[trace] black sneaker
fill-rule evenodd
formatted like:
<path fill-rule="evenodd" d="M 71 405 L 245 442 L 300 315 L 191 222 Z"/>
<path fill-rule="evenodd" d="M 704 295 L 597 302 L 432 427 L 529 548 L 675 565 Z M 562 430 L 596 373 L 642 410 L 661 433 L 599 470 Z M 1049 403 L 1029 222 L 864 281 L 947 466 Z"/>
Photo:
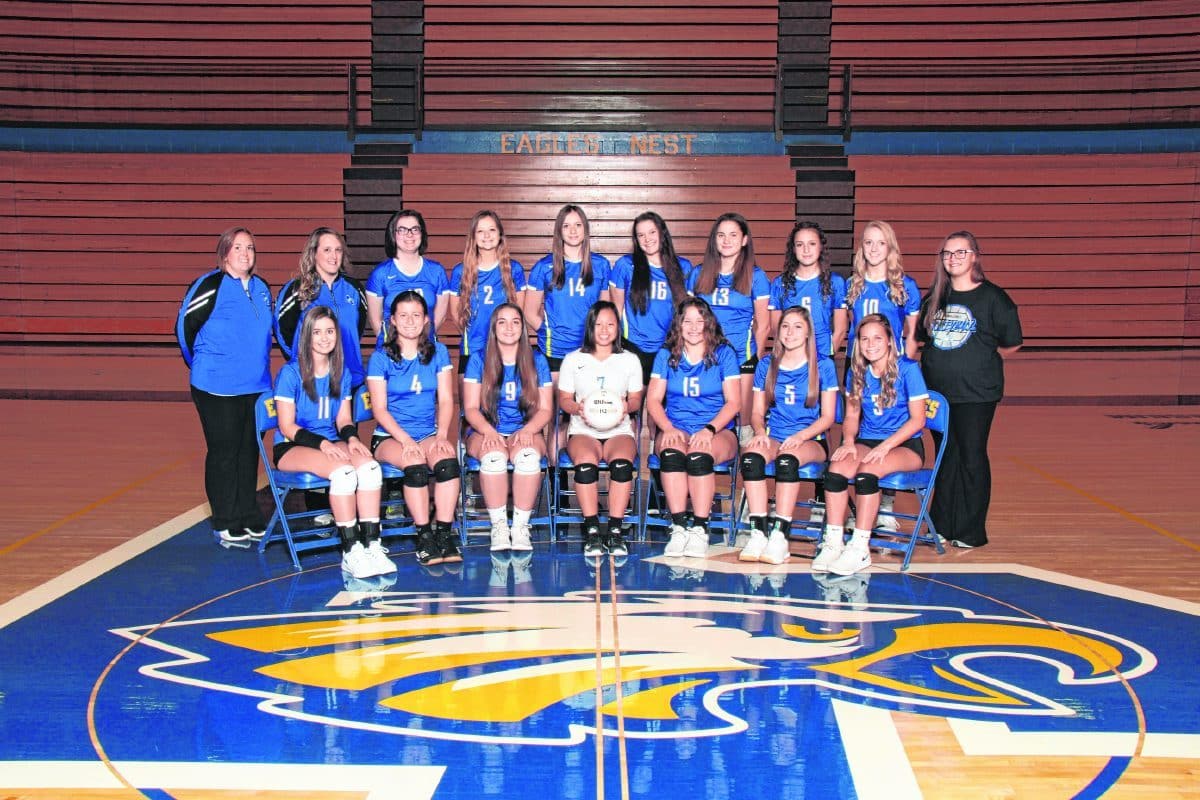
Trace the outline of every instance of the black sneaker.
<path fill-rule="evenodd" d="M 610 530 L 604 540 L 604 545 L 608 552 L 615 557 L 628 556 L 628 547 L 620 529 Z"/>
<path fill-rule="evenodd" d="M 418 535 L 415 552 L 418 563 L 424 566 L 428 566 L 443 563 L 443 550 L 433 531 L 423 531 Z"/>
<path fill-rule="evenodd" d="M 585 533 L 585 537 L 583 551 L 584 557 L 595 557 L 602 556 L 607 552 L 606 537 L 602 535 L 599 528 L 595 527 L 589 527 Z"/>
<path fill-rule="evenodd" d="M 454 563 L 463 561 L 459 538 L 453 530 L 447 528 L 439 532 L 439 542 L 441 546 L 441 559 L 443 563 Z"/>

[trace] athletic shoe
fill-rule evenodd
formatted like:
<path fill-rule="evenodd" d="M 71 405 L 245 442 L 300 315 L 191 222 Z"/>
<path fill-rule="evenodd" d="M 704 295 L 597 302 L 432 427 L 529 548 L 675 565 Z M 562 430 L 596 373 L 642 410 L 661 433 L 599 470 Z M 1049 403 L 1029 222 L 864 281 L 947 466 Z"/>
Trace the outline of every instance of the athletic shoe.
<path fill-rule="evenodd" d="M 355 542 L 349 551 L 344 551 L 341 565 L 343 570 L 348 573 L 354 578 L 361 579 L 374 577 L 377 573 L 369 555 L 366 550 L 360 542 Z"/>
<path fill-rule="evenodd" d="M 615 557 L 622 557 L 628 555 L 628 546 L 620 530 L 609 530 L 604 540 L 605 547 L 609 553 Z"/>
<path fill-rule="evenodd" d="M 876 529 L 882 530 L 894 533 L 899 531 L 899 527 L 898 520 L 892 514 L 894 507 L 894 498 L 884 495 L 881 500 L 880 506 L 876 521 Z"/>
<path fill-rule="evenodd" d="M 840 537 L 830 535 L 826 530 L 819 545 L 819 550 L 811 566 L 811 570 L 815 573 L 821 573 L 828 572 L 832 564 L 841 556 L 845 546 Z"/>
<path fill-rule="evenodd" d="M 383 575 L 395 573 L 397 568 L 393 561 L 389 558 L 387 548 L 383 546 L 379 539 L 375 539 L 366 546 L 366 552 L 375 570 L 375 575 Z"/>
<path fill-rule="evenodd" d="M 448 529 L 442 532 L 441 539 L 441 546 L 442 562 L 446 564 L 451 564 L 463 561 L 459 538 L 452 529 Z"/>
<path fill-rule="evenodd" d="M 229 543 L 236 543 L 247 542 L 250 538 L 248 532 L 243 529 L 224 529 L 220 530 L 215 530 L 214 534 L 220 542 Z"/>
<path fill-rule="evenodd" d="M 739 560 L 746 562 L 755 562 L 759 561 L 763 552 L 767 545 L 767 538 L 761 531 L 753 530 L 750 534 L 747 542 L 739 554 Z"/>
<path fill-rule="evenodd" d="M 511 549 L 514 551 L 520 551 L 527 552 L 533 549 L 531 538 L 531 527 L 527 524 L 519 523 L 512 527 L 510 533 Z"/>
<path fill-rule="evenodd" d="M 244 533 L 248 536 L 250 540 L 257 542 L 265 538 L 266 532 L 265 527 L 259 528 L 244 526 L 243 529 Z"/>
<path fill-rule="evenodd" d="M 974 549 L 983 545 L 978 545 L 970 544 L 958 539 L 951 540 L 952 546 L 962 549 Z"/>
<path fill-rule="evenodd" d="M 217 540 L 218 545 L 223 548 L 229 550 L 237 549 L 238 550 L 248 550 L 253 547 L 253 543 L 247 539 L 242 541 L 226 541 L 219 538 Z"/>
<path fill-rule="evenodd" d="M 334 521 L 334 518 L 332 514 L 328 512 L 324 512 L 315 516 L 312 521 L 315 527 L 324 527 L 333 525 Z"/>
<path fill-rule="evenodd" d="M 849 576 L 866 569 L 871 566 L 870 548 L 866 542 L 859 542 L 851 541 L 829 567 L 829 572 L 838 575 Z"/>
<path fill-rule="evenodd" d="M 706 528 L 699 526 L 693 526 L 687 530 L 687 537 L 683 552 L 683 557 L 694 558 L 707 558 L 709 542 L 709 535 Z"/>
<path fill-rule="evenodd" d="M 809 522 L 817 525 L 821 525 L 824 523 L 825 515 L 825 509 L 823 505 L 814 505 L 810 511 Z"/>
<path fill-rule="evenodd" d="M 499 551 L 503 551 L 512 549 L 512 544 L 511 533 L 507 522 L 495 522 L 491 524 L 490 537 L 490 550 L 494 552 Z"/>
<path fill-rule="evenodd" d="M 688 540 L 688 531 L 683 526 L 672 524 L 669 529 L 669 539 L 664 550 L 663 555 L 669 557 L 678 557 L 684 555 L 684 550 Z"/>
<path fill-rule="evenodd" d="M 782 530 L 778 529 L 772 531 L 760 556 L 760 562 L 777 565 L 786 563 L 790 556 L 788 539 Z"/>
<path fill-rule="evenodd" d="M 424 531 L 418 535 L 415 552 L 418 563 L 424 566 L 429 566 L 443 563 L 442 548 L 433 531 Z"/>
<path fill-rule="evenodd" d="M 583 551 L 584 556 L 590 558 L 602 556 L 607 552 L 606 547 L 605 539 L 602 535 L 599 528 L 593 526 L 586 529 Z"/>

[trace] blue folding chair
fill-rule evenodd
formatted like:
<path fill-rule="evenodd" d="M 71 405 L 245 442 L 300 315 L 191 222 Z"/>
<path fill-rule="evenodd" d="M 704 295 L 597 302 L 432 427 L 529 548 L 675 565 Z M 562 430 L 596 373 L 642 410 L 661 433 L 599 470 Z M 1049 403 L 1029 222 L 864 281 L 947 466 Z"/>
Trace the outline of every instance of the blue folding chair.
<path fill-rule="evenodd" d="M 915 494 L 919 501 L 919 509 L 916 515 L 892 511 L 894 517 L 914 522 L 912 533 L 874 530 L 870 546 L 904 553 L 901 571 L 908 569 L 914 547 L 918 542 L 934 545 L 938 554 L 944 554 L 944 548 L 941 539 L 929 516 L 929 508 L 938 471 L 942 462 L 948 438 L 949 405 L 944 396 L 931 390 L 926 401 L 926 429 L 942 434 L 932 467 L 909 472 L 897 472 L 881 477 L 879 481 L 880 488 Z"/>
<path fill-rule="evenodd" d="M 293 531 L 292 522 L 311 519 L 324 512 L 323 510 L 288 513 L 285 508 L 287 497 L 292 492 L 324 488 L 328 489 L 329 481 L 314 474 L 303 472 L 291 472 L 275 469 L 263 437 L 279 428 L 273 390 L 268 390 L 260 395 L 256 402 L 255 415 L 260 457 L 266 472 L 274 506 L 274 511 L 267 526 L 265 535 L 259 544 L 259 553 L 264 552 L 268 544 L 281 539 L 285 542 L 295 569 L 300 570 L 299 553 L 308 550 L 331 546 L 338 543 L 331 526 L 311 527 Z"/>
<path fill-rule="evenodd" d="M 402 499 L 389 501 L 385 498 L 381 503 L 381 512 L 383 516 L 380 532 L 389 535 L 408 535 L 415 534 L 415 526 L 405 507 Z M 355 393 L 352 403 L 354 422 L 358 424 L 374 420 L 369 391 L 364 385 Z M 398 480 L 404 477 L 403 469 L 383 461 L 379 461 L 382 477 L 386 480 Z M 396 507 L 403 509 L 402 515 L 390 515 L 383 512 Z"/>
<path fill-rule="evenodd" d="M 470 490 L 470 481 L 473 475 L 478 486 L 480 467 L 480 460 L 466 453 L 466 438 L 470 434 L 465 419 L 460 419 L 461 434 L 459 446 L 463 468 L 459 511 L 460 529 L 465 542 L 472 532 L 480 531 L 490 533 L 491 522 L 485 507 L 481 509 L 484 498 L 480 489 Z M 535 516 L 530 519 L 531 528 L 546 525 L 549 529 L 551 542 L 557 541 L 557 533 L 553 508 L 547 457 L 543 456 L 540 463 L 543 471 L 541 496 L 547 514 L 540 516 Z M 514 468 L 511 462 L 506 466 L 510 476 Z"/>
<path fill-rule="evenodd" d="M 568 416 L 556 409 L 552 441 L 561 443 L 556 460 L 557 475 L 554 489 L 551 493 L 553 503 L 550 515 L 554 525 L 552 536 L 557 542 L 557 526 L 562 523 L 564 518 L 582 520 L 584 516 L 578 506 L 572 507 L 563 500 L 575 497 L 577 492 L 572 488 L 568 488 L 568 474 L 575 466 L 567 451 L 565 438 L 560 438 L 561 421 Z M 641 487 L 643 480 L 641 474 L 641 413 L 630 415 L 634 422 L 635 455 L 634 460 L 634 479 L 626 519 L 631 516 L 636 520 L 644 506 L 640 506 Z M 608 472 L 608 462 L 602 459 L 598 465 L 600 472 Z M 633 528 L 637 532 L 645 531 L 636 521 Z M 607 490 L 603 489 L 600 496 L 606 496 Z M 601 509 L 606 504 L 601 501 Z"/>
<path fill-rule="evenodd" d="M 716 490 L 713 499 L 713 511 L 710 517 L 709 530 L 725 530 L 726 544 L 733 545 L 739 525 L 737 494 L 738 468 L 740 456 L 740 442 L 731 459 L 714 465 L 714 474 L 728 477 L 729 487 L 727 492 Z M 648 527 L 669 528 L 672 521 L 661 489 L 651 477 L 644 480 L 646 488 L 645 496 L 640 503 L 642 510 L 639 537 L 644 542 L 647 538 Z M 647 456 L 647 466 L 652 471 L 661 469 L 657 452 Z M 659 514 L 651 518 L 649 510 L 652 501 Z M 739 429 L 735 420 L 734 433 Z M 715 511 L 719 508 L 728 509 L 725 511 Z"/>

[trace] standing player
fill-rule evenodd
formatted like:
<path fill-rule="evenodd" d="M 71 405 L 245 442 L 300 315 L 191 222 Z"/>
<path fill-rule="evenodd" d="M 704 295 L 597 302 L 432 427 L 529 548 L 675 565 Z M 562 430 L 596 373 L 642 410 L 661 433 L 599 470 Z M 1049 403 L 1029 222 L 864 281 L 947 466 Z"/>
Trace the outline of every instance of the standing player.
<path fill-rule="evenodd" d="M 471 354 L 464 376 L 464 414 L 471 431 L 467 440 L 467 452 L 480 461 L 480 484 L 491 522 L 491 550 L 532 550 L 529 522 L 537 499 L 542 470 L 541 459 L 546 455 L 546 443 L 543 431 L 553 412 L 552 382 L 546 359 L 530 346 L 523 316 L 519 307 L 511 303 L 502 303 L 492 312 L 486 344 Z M 509 490 L 508 469 L 511 463 L 513 511 L 511 527 L 507 515 Z"/>
<path fill-rule="evenodd" d="M 427 306 L 423 296 L 417 290 L 406 290 L 393 298 L 389 318 L 389 334 L 383 348 L 374 352 L 368 364 L 367 385 L 377 426 L 371 448 L 378 458 L 403 469 L 404 498 L 417 530 L 416 556 L 422 566 L 462 560 L 461 551 L 452 529 L 459 492 L 460 471 L 456 446 L 447 437 L 455 413 L 450 360 L 445 346 L 430 338 Z M 431 526 L 428 484 L 433 477 L 436 524 Z"/>
<path fill-rule="evenodd" d="M 524 305 L 525 316 L 530 326 L 538 331 L 538 344 L 555 375 L 559 372 L 563 357 L 582 345 L 584 337 L 583 318 L 595 302 L 608 299 L 610 261 L 590 250 L 590 226 L 584 211 L 577 205 L 569 204 L 562 207 L 556 217 L 552 251 L 537 262 L 532 269 L 527 284 Z"/>
<path fill-rule="evenodd" d="M 610 279 L 611 300 L 621 310 L 623 347 L 637 356 L 642 365 L 644 383 L 648 383 L 655 358 L 664 341 L 676 308 L 687 296 L 686 281 L 693 269 L 692 262 L 676 255 L 671 235 L 664 220 L 656 213 L 647 210 L 634 220 L 632 235 L 632 252 L 621 257 L 614 265 Z"/>
<path fill-rule="evenodd" d="M 772 281 L 768 306 L 770 310 L 771 329 L 777 331 L 784 311 L 794 306 L 801 306 L 810 313 L 819 358 L 833 358 L 842 347 L 848 328 L 849 313 L 845 307 L 846 293 L 846 280 L 840 275 L 832 272 L 826 247 L 827 237 L 820 225 L 811 221 L 800 221 L 795 224 L 788 239 L 789 244 L 781 275 Z"/>
<path fill-rule="evenodd" d="M 842 443 L 833 454 L 825 476 L 827 522 L 818 553 L 812 564 L 812 571 L 851 575 L 871 565 L 869 542 L 879 508 L 879 476 L 922 468 L 924 461 L 922 434 L 925 424 L 925 403 L 928 393 L 918 364 L 900 355 L 889 320 L 881 314 L 869 314 L 858 325 L 846 383 L 846 415 L 842 427 Z M 848 487 L 853 478 L 856 497 L 856 521 L 850 543 L 844 543 L 844 525 L 848 512 Z"/>
<path fill-rule="evenodd" d="M 708 526 L 715 489 L 714 466 L 733 458 L 738 444 L 733 427 L 740 407 L 739 358 L 723 337 L 713 310 L 703 298 L 691 297 L 679 305 L 663 349 L 657 355 L 647 396 L 646 411 L 658 427 L 656 448 L 659 458 L 662 487 L 673 522 L 664 555 L 703 558 L 707 553 L 709 537 Z M 690 497 L 692 510 L 690 523 L 686 514 Z"/>
<path fill-rule="evenodd" d="M 494 211 L 484 210 L 476 213 L 471 221 L 464 248 L 463 260 L 451 271 L 450 284 L 449 314 L 462 332 L 458 370 L 463 373 L 472 355 L 482 352 L 489 335 L 492 315 L 503 303 L 521 305 L 526 276 L 522 265 L 510 256 L 501 220 Z"/>
<path fill-rule="evenodd" d="M 740 463 L 752 530 L 748 541 L 739 556 L 740 560 L 782 564 L 789 558 L 788 538 L 799 489 L 799 469 L 806 464 L 824 461 L 829 455 L 825 435 L 834 423 L 838 382 L 832 359 L 819 358 L 810 313 L 802 306 L 792 306 L 782 313 L 773 351 L 759 362 L 754 378 L 754 393 L 751 419 L 755 434 L 741 456 Z M 775 514 L 768 523 L 767 515 L 769 502 L 765 470 L 769 461 L 775 462 Z"/>
<path fill-rule="evenodd" d="M 307 309 L 299 334 L 297 356 L 282 367 L 276 382 L 275 395 L 278 423 L 274 446 L 274 461 L 280 470 L 311 473 L 330 480 L 329 500 L 342 545 L 342 569 L 358 580 L 397 571 L 380 542 L 380 508 L 381 470 L 367 446 L 360 441 L 351 410 L 352 392 L 350 371 L 344 365 L 337 318 L 329 307 L 318 305 Z"/>
<path fill-rule="evenodd" d="M 387 337 L 386 322 L 383 315 L 385 308 L 392 308 L 395 297 L 407 290 L 418 291 L 428 307 L 433 325 L 432 330 L 435 338 L 449 307 L 449 302 L 441 302 L 443 296 L 451 293 L 444 266 L 436 261 L 423 258 L 428 245 L 427 229 L 422 215 L 417 210 L 401 209 L 393 214 L 385 231 L 385 251 L 388 257 L 375 267 L 368 278 L 366 286 L 368 312 L 371 324 L 378 333 L 376 348 L 382 347 Z"/>
<path fill-rule="evenodd" d="M 926 342 L 922 357 L 922 370 L 929 387 L 945 396 L 950 405 L 949 437 L 937 478 L 930 514 L 937 531 L 958 547 L 978 547 L 987 543 L 986 520 L 991 498 L 991 473 L 987 450 L 991 425 L 1004 388 L 1003 358 L 1017 352 L 1023 341 L 1017 307 L 1006 292 L 984 277 L 978 242 L 971 233 L 961 230 L 944 239 L 934 270 L 933 287 L 924 302 L 918 336 Z M 940 444 L 940 433 L 933 433 L 935 441 Z"/>
<path fill-rule="evenodd" d="M 760 356 L 764 354 L 769 333 L 770 322 L 768 309 L 770 286 L 765 274 L 756 264 L 749 224 L 741 214 L 728 212 L 718 217 L 711 228 L 703 263 L 689 278 L 689 292 L 705 300 L 715 315 L 724 336 L 733 347 L 741 366 L 740 403 L 742 408 L 750 409 L 754 370 Z M 748 440 L 752 429 L 745 423 L 740 434 L 743 440 Z"/>
<path fill-rule="evenodd" d="M 630 412 L 636 413 L 641 407 L 643 388 L 640 364 L 636 356 L 622 350 L 616 305 L 608 301 L 597 301 L 589 311 L 585 322 L 583 347 L 568 354 L 562 362 L 558 385 L 558 405 L 562 412 L 571 415 L 566 448 L 574 465 L 576 495 L 585 520 L 584 556 L 602 556 L 606 551 L 615 556 L 625 556 L 628 551 L 622 533 L 623 519 L 631 497 L 637 449 Z M 599 389 L 611 393 L 622 403 L 623 414 L 615 426 L 596 427 L 588 416 L 588 399 Z M 599 516 L 599 462 L 609 463 L 608 534 L 601 534 Z"/>

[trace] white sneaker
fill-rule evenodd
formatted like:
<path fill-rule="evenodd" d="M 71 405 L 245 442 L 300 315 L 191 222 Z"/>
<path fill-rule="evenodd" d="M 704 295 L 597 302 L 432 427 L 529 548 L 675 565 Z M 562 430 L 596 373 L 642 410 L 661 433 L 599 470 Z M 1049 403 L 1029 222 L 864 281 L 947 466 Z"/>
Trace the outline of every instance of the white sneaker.
<path fill-rule="evenodd" d="M 672 524 L 669 530 L 670 537 L 663 553 L 664 556 L 673 557 L 683 556 L 685 547 L 688 541 L 688 531 L 682 526 Z"/>
<path fill-rule="evenodd" d="M 753 530 L 749 535 L 748 540 L 739 554 L 739 560 L 746 562 L 755 562 L 759 561 L 762 554 L 767 545 L 767 538 L 760 530 Z"/>
<path fill-rule="evenodd" d="M 220 542 L 229 543 L 239 543 L 249 541 L 251 537 L 244 529 L 238 528 L 234 529 L 225 529 L 213 531 Z"/>
<path fill-rule="evenodd" d="M 812 573 L 823 573 L 828 572 L 832 564 L 841 556 L 845 546 L 841 535 L 832 536 L 826 530 L 819 545 L 819 550 L 811 566 Z"/>
<path fill-rule="evenodd" d="M 871 566 L 870 548 L 866 542 L 858 542 L 852 541 L 833 562 L 829 567 L 829 572 L 838 575 L 849 576 L 866 569 Z"/>
<path fill-rule="evenodd" d="M 355 542 L 349 551 L 343 553 L 342 568 L 354 578 L 362 579 L 375 576 L 373 565 L 366 550 L 360 542 Z"/>
<path fill-rule="evenodd" d="M 491 524 L 490 539 L 490 550 L 494 552 L 508 550 L 512 549 L 511 533 L 507 522 L 496 522 Z"/>
<path fill-rule="evenodd" d="M 687 537 L 683 552 L 683 556 L 690 558 L 707 558 L 709 543 L 709 536 L 707 531 L 703 527 L 695 526 L 687 530 Z"/>
<path fill-rule="evenodd" d="M 516 551 L 530 551 L 533 549 L 531 539 L 531 530 L 529 525 L 520 523 L 513 526 L 510 531 L 511 550 Z"/>
<path fill-rule="evenodd" d="M 890 532 L 899 532 L 898 520 L 893 516 L 894 506 L 894 498 L 883 494 L 875 525 L 876 529 L 884 530 Z"/>
<path fill-rule="evenodd" d="M 764 563 L 779 565 L 787 562 L 790 556 L 789 545 L 787 537 L 781 530 L 775 530 L 769 537 L 759 560 Z"/>
<path fill-rule="evenodd" d="M 376 539 L 366 546 L 365 551 L 374 571 L 373 575 L 382 575 L 391 574 L 397 572 L 397 567 L 388 555 L 388 549 L 384 547 L 379 539 Z"/>
<path fill-rule="evenodd" d="M 819 525 L 824 523 L 825 517 L 825 509 L 823 505 L 816 505 L 811 508 L 809 519 L 809 522 Z"/>
<path fill-rule="evenodd" d="M 314 527 L 324 527 L 332 525 L 335 522 L 332 513 L 325 512 L 317 515 L 312 520 Z"/>

